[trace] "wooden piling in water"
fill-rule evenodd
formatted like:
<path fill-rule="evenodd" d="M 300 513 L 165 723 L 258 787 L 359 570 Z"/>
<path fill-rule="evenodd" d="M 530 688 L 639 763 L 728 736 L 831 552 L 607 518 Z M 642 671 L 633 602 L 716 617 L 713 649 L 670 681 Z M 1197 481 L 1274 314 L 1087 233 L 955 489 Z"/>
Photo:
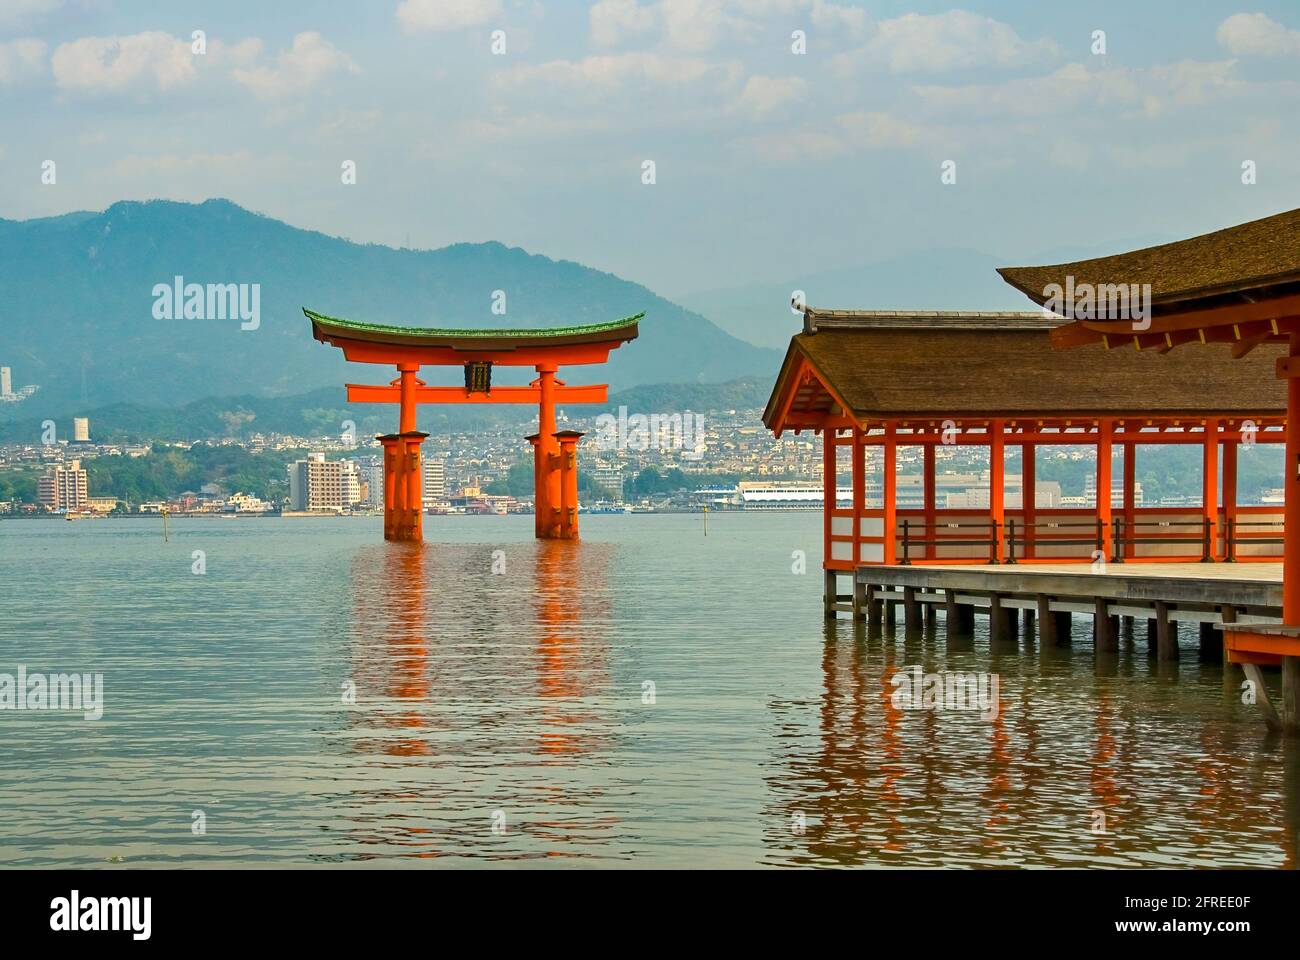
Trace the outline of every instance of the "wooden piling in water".
<path fill-rule="evenodd" d="M 1177 625 L 1168 617 L 1169 605 L 1163 601 L 1155 601 L 1156 616 L 1157 656 L 1160 662 L 1176 662 L 1179 658 L 1179 652 L 1177 638 Z"/>
<path fill-rule="evenodd" d="M 1039 642 L 1041 647 L 1057 646 L 1056 627 L 1056 621 L 1050 609 L 1050 597 L 1041 594 L 1036 596 L 1037 614 L 1037 619 L 1039 626 Z"/>
<path fill-rule="evenodd" d="M 906 632 L 918 631 L 922 628 L 920 608 L 915 587 L 903 587 L 903 594 L 904 622 Z"/>
<path fill-rule="evenodd" d="M 875 584 L 869 584 L 867 590 L 867 615 L 869 625 L 877 628 L 881 627 L 883 614 L 883 601 L 879 598 L 880 586 Z"/>
<path fill-rule="evenodd" d="M 1107 601 L 1105 597 L 1096 597 L 1095 601 L 1094 622 L 1094 643 L 1096 652 L 1116 652 L 1118 648 L 1118 640 L 1114 619 L 1109 615 Z"/>
<path fill-rule="evenodd" d="M 996 644 L 1002 644 L 1015 643 L 1015 609 L 1003 607 L 1001 595 L 991 593 L 989 603 L 990 637 L 992 642 Z"/>
<path fill-rule="evenodd" d="M 1068 611 L 1055 611 L 1052 615 L 1055 619 L 1054 631 L 1057 647 L 1069 647 L 1072 643 L 1073 615 Z"/>
<path fill-rule="evenodd" d="M 956 592 L 952 590 L 944 590 L 946 638 L 950 645 L 959 645 L 973 637 L 973 610 L 970 605 L 957 603 Z"/>
<path fill-rule="evenodd" d="M 1199 626 L 1199 661 L 1211 663 L 1222 662 L 1224 656 L 1223 641 L 1223 633 L 1220 628 L 1209 622 L 1201 622 Z"/>
<path fill-rule="evenodd" d="M 1282 694 L 1279 706 L 1280 721 L 1283 732 L 1294 735 L 1300 733 L 1300 657 L 1292 656 L 1283 656 L 1281 665 L 1282 679 Z"/>

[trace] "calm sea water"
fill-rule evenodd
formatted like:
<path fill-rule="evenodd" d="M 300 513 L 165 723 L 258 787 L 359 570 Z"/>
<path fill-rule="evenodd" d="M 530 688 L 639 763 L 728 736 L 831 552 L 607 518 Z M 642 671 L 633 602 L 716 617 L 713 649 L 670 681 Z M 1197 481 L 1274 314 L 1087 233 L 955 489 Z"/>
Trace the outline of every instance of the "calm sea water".
<path fill-rule="evenodd" d="M 157 520 L 0 521 L 0 671 L 102 672 L 106 713 L 93 723 L 73 713 L 0 711 L 0 864 L 8 866 L 458 865 L 843 866 L 1295 866 L 1300 816 L 1300 749 L 1270 736 L 1220 666 L 1199 664 L 1189 635 L 1180 666 L 1156 666 L 1142 643 L 1099 665 L 1080 618 L 1073 649 L 992 654 L 982 633 L 971 650 L 949 650 L 942 633 L 911 638 L 823 623 L 820 607 L 820 515 L 710 515 L 665 515 L 584 517 L 582 543 L 535 543 L 531 518 L 428 518 L 424 548 L 384 544 L 378 519 L 173 520 L 168 543 Z M 903 712 L 891 706 L 892 672 L 916 663 L 930 670 L 997 671 L 1003 710 L 994 722 L 973 713 Z M 797 550 L 807 551 L 807 575 L 792 573 Z M 203 551 L 206 574 L 194 574 L 194 551 Z"/>

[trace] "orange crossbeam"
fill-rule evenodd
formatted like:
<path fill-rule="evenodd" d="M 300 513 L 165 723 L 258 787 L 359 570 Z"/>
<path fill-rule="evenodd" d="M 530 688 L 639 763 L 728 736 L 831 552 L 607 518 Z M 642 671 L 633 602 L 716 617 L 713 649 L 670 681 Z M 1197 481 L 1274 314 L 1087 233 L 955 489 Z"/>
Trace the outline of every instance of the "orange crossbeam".
<path fill-rule="evenodd" d="M 489 404 L 540 403 L 541 388 L 533 386 L 494 386 L 489 393 L 468 393 L 462 386 L 417 386 L 414 390 L 415 403 L 484 403 Z M 607 403 L 608 384 L 570 386 L 557 384 L 553 389 L 555 401 L 573 404 Z M 347 398 L 350 403 L 398 403 L 400 399 L 400 387 L 391 385 L 369 385 L 347 384 Z"/>

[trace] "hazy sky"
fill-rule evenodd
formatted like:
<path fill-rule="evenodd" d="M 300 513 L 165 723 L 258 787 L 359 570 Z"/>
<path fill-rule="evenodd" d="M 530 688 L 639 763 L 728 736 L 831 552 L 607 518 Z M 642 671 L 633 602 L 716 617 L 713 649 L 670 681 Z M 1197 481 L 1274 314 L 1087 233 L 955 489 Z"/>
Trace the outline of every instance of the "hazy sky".
<path fill-rule="evenodd" d="M 970 247 L 1019 263 L 1061 247 L 1112 252 L 1133 238 L 1178 238 L 1300 205 L 1300 2 L 1191 0 L 921 3 L 808 0 L 372 0 L 364 3 L 0 1 L 0 217 L 22 218 L 104 207 L 118 199 L 223 197 L 289 222 L 357 240 L 423 246 L 494 239 L 615 272 L 669 295 L 840 268 L 937 247 Z M 40 183 L 45 160 L 56 161 L 56 184 Z M 1255 162 L 1258 183 L 1242 184 L 1242 162 Z M 356 162 L 357 184 L 341 183 L 343 162 Z M 956 184 L 941 183 L 941 165 L 956 163 Z M 206 53 L 193 53 L 194 30 L 206 31 Z M 1105 31 L 1106 54 L 1093 53 L 1096 30 Z M 793 31 L 805 31 L 806 53 L 795 53 Z M 646 160 L 655 163 L 655 184 L 642 183 Z M 491 50 L 497 30 L 504 31 L 505 53 Z"/>

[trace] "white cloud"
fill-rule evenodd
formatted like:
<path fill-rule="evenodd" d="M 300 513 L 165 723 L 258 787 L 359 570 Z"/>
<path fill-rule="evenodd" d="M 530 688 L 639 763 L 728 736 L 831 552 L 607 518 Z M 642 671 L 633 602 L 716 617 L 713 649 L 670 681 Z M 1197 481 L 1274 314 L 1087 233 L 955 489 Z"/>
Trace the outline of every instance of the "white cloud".
<path fill-rule="evenodd" d="M 238 68 L 231 72 L 235 80 L 248 88 L 259 98 L 268 99 L 299 94 L 309 90 L 328 77 L 338 72 L 358 73 L 359 69 L 351 59 L 316 32 L 304 32 L 294 37 L 291 47 L 279 55 L 274 67 Z"/>
<path fill-rule="evenodd" d="M 318 135 L 323 138 L 355 138 L 374 129 L 380 120 L 382 115 L 379 109 L 361 110 L 342 109 L 323 122 L 318 129 Z"/>
<path fill-rule="evenodd" d="M 577 92 L 598 95 L 613 93 L 629 87 L 648 84 L 659 87 L 683 87 L 712 78 L 723 84 L 736 81 L 736 65 L 718 65 L 702 59 L 650 52 L 629 52 L 618 54 L 593 55 L 576 61 L 558 60 L 536 65 L 521 65 L 496 74 L 492 82 L 498 91 Z"/>
<path fill-rule="evenodd" d="M 600 0 L 589 11 L 590 35 L 592 44 L 597 47 L 609 47 L 616 46 L 629 37 L 647 34 L 655 29 L 659 20 L 657 8 L 639 6 L 636 0 Z"/>
<path fill-rule="evenodd" d="M 1050 39 L 1031 41 L 1021 38 L 1013 28 L 1004 23 L 962 10 L 953 10 L 943 14 L 923 15 L 913 13 L 877 23 L 864 47 L 835 57 L 833 64 L 838 73 L 851 75 L 871 65 L 882 64 L 892 73 L 935 73 L 983 67 L 1011 68 L 1039 64 L 1059 56 L 1059 47 Z"/>
<path fill-rule="evenodd" d="M 43 41 L 29 38 L 0 43 L 0 86 L 16 84 L 42 76 L 46 70 L 46 60 L 47 46 Z"/>
<path fill-rule="evenodd" d="M 396 14 L 404 32 L 411 33 L 423 31 L 454 31 L 483 25 L 502 14 L 501 0 L 402 0 L 397 9 Z"/>
<path fill-rule="evenodd" d="M 839 5 L 821 0 L 812 0 L 811 21 L 815 28 L 843 32 L 853 36 L 861 35 L 867 28 L 869 19 L 865 11 L 859 8 Z"/>
<path fill-rule="evenodd" d="M 62 7 L 63 0 L 0 0 L 0 29 L 10 29 L 24 25 L 47 16 Z"/>
<path fill-rule="evenodd" d="M 808 84 L 804 79 L 797 77 L 771 77 L 756 75 L 748 79 L 735 105 L 737 109 L 756 118 L 764 118 L 801 99 L 806 95 Z"/>
<path fill-rule="evenodd" d="M 834 121 L 851 147 L 873 149 L 906 147 L 914 144 L 925 135 L 920 127 L 884 112 L 854 112 L 836 117 Z"/>
<path fill-rule="evenodd" d="M 758 38 L 765 26 L 778 25 L 786 29 L 811 25 L 817 29 L 855 36 L 860 35 L 870 21 L 864 10 L 823 0 L 654 0 L 645 4 L 634 0 L 600 0 L 590 11 L 590 38 L 593 46 L 601 48 L 613 47 L 651 36 L 664 48 L 690 53 L 705 53 L 722 45 L 734 46 L 736 42 L 750 42 Z"/>
<path fill-rule="evenodd" d="M 885 112 L 870 112 L 864 111 L 838 115 L 827 121 L 811 122 L 775 133 L 765 132 L 738 141 L 747 155 L 772 164 L 805 164 L 825 162 L 852 152 L 898 149 L 931 144 L 938 139 L 935 133 Z"/>
<path fill-rule="evenodd" d="M 190 82 L 197 74 L 190 43 L 162 32 L 152 31 L 128 36 L 86 37 L 61 44 L 55 49 L 51 60 L 56 84 L 64 90 L 92 93 L 107 93 L 153 89 L 164 91 Z"/>
<path fill-rule="evenodd" d="M 1300 55 L 1300 31 L 1289 29 L 1282 24 L 1261 13 L 1248 14 L 1239 13 L 1225 19 L 1218 27 L 1216 37 L 1219 43 L 1234 55 L 1249 55 L 1265 57 Z"/>
<path fill-rule="evenodd" d="M 710 51 L 722 40 L 744 39 L 754 31 L 755 25 L 752 20 L 738 14 L 727 0 L 661 0 L 660 7 L 662 13 L 666 42 L 675 49 L 695 53 Z"/>
<path fill-rule="evenodd" d="M 1079 63 L 1066 64 L 1047 76 L 1019 78 L 1000 83 L 958 86 L 920 85 L 912 88 L 925 105 L 937 111 L 963 115 L 1064 116 L 1073 111 L 1089 108 L 1134 108 L 1151 117 L 1171 106 L 1202 104 L 1220 96 L 1232 94 L 1243 89 L 1232 61 L 1203 62 L 1191 60 L 1147 68 L 1115 68 L 1092 70 Z"/>
<path fill-rule="evenodd" d="M 752 39 L 759 27 L 759 18 L 777 8 L 798 7 L 809 0 L 661 0 L 643 5 L 630 0 L 603 0 L 591 10 L 591 42 L 598 47 L 616 46 L 628 40 L 654 34 L 665 48 L 688 53 L 703 53 L 714 49 L 720 42 Z"/>

